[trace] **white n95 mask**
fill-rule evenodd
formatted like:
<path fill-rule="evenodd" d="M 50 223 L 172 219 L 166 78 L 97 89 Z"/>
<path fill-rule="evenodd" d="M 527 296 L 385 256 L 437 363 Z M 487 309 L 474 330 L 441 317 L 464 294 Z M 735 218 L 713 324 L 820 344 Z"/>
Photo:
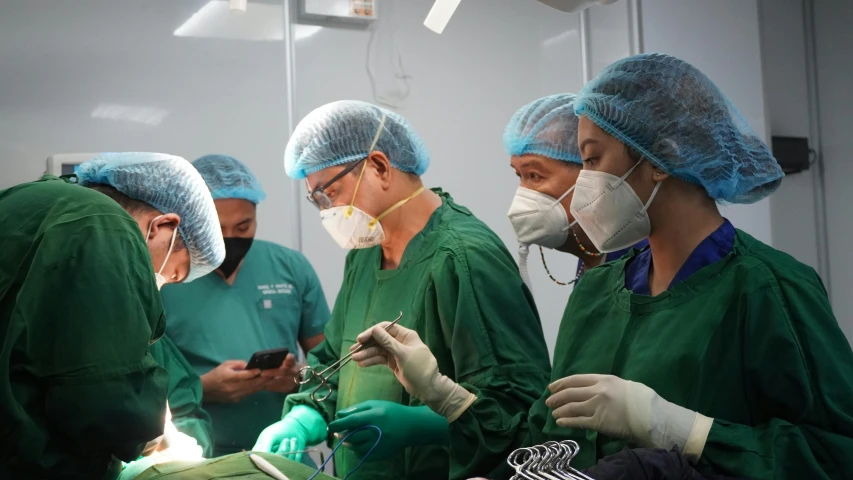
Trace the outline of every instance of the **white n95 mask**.
<path fill-rule="evenodd" d="M 370 248 L 381 244 L 385 239 L 385 233 L 379 221 L 387 215 L 421 193 L 426 188 L 422 186 L 408 197 L 400 201 L 375 218 L 351 204 L 349 205 L 333 207 L 320 212 L 322 223 L 324 227 L 330 235 L 342 248 L 353 249 Z"/>
<path fill-rule="evenodd" d="M 573 216 L 599 251 L 603 253 L 613 252 L 630 247 L 649 236 L 651 227 L 647 210 L 663 182 L 658 182 L 645 205 L 625 180 L 643 160 L 642 159 L 621 177 L 603 172 L 582 170 L 577 179 L 575 192 L 571 203 L 570 210 Z"/>
<path fill-rule="evenodd" d="M 320 212 L 323 226 L 330 235 L 342 248 L 355 249 L 369 248 L 381 244 L 385 238 L 385 233 L 380 223 L 365 212 L 353 206 L 347 205 L 329 208 Z"/>
<path fill-rule="evenodd" d="M 522 187 L 518 188 L 507 215 L 514 228 L 519 243 L 526 245 L 533 244 L 552 249 L 560 247 L 567 241 L 570 225 L 568 215 L 560 202 L 575 189 L 574 185 L 560 197 L 556 199 L 546 194 Z"/>

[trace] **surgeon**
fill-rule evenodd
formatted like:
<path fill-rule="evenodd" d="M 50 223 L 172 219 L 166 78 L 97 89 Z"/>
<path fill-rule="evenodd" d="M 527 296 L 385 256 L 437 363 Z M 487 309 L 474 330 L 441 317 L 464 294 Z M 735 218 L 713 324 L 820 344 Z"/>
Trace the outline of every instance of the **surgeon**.
<path fill-rule="evenodd" d="M 847 478 L 853 470 L 853 351 L 836 323 L 820 277 L 810 268 L 733 227 L 719 212 L 717 202 L 752 203 L 771 195 L 784 176 L 771 153 L 722 92 L 700 71 L 683 61 L 665 54 L 643 54 L 615 62 L 582 89 L 573 105 L 579 119 L 578 143 L 584 162 L 569 210 L 600 252 L 616 251 L 647 237 L 651 248 L 587 271 L 571 297 L 556 345 L 552 384 L 531 411 L 528 445 L 563 439 L 577 440 L 581 451 L 572 464 L 582 469 L 626 446 L 677 448 L 705 473 L 758 479 Z M 444 394 L 434 387 L 440 371 L 415 332 L 395 325 L 387 333 L 376 327 L 358 337 L 359 342 L 376 337 L 382 346 L 355 355 L 360 365 L 389 364 L 408 391 L 423 399 Z"/>
<path fill-rule="evenodd" d="M 104 153 L 79 166 L 77 174 L 65 180 L 50 176 L 0 192 L 0 356 L 0 478 L 116 478 L 125 463 L 165 446 L 159 442 L 164 432 L 168 376 L 149 354 L 149 345 L 163 334 L 165 318 L 158 290 L 166 283 L 188 282 L 205 275 L 222 262 L 225 252 L 214 205 L 201 176 L 181 157 L 154 153 Z"/>
<path fill-rule="evenodd" d="M 305 180 L 310 199 L 319 209 L 319 219 L 338 245 L 352 250 L 347 257 L 343 281 L 326 334 L 326 340 L 308 356 L 308 364 L 318 372 L 347 355 L 358 334 L 371 325 L 401 316 L 400 324 L 419 331 L 448 376 L 441 381 L 455 386 L 446 398 L 420 398 L 405 391 L 390 370 L 361 370 L 352 362 L 328 380 L 333 392 L 324 402 L 311 397 L 318 382 L 309 383 L 286 401 L 284 418 L 264 431 L 254 449 L 273 452 L 324 442 L 328 430 L 340 439 L 350 435 L 334 459 L 338 476 L 347 476 L 364 458 L 367 462 L 349 478 L 376 479 L 469 478 L 472 472 L 489 471 L 506 461 L 502 453 L 513 443 L 513 435 L 505 435 L 525 422 L 529 407 L 545 388 L 550 367 L 540 322 L 531 296 L 521 280 L 512 257 L 495 234 L 442 189 L 426 190 L 420 178 L 429 165 L 429 156 L 421 140 L 402 116 L 357 100 L 327 104 L 309 114 L 297 127 L 285 151 L 285 170 L 290 177 Z M 381 439 L 373 428 L 354 432 L 368 425 L 379 427 Z"/>
<path fill-rule="evenodd" d="M 215 271 L 191 284 L 170 286 L 163 289 L 163 301 L 168 317 L 167 333 L 201 378 L 204 406 L 214 421 L 215 455 L 220 456 L 249 449 L 266 426 L 280 418 L 286 394 L 296 389 L 294 378 L 298 370 L 295 359 L 299 347 L 308 352 L 322 342 L 324 329 L 330 314 L 320 282 L 313 268 L 301 253 L 273 243 L 255 239 L 257 224 L 256 205 L 266 198 L 258 178 L 241 162 L 227 155 L 206 155 L 192 162 L 209 188 L 215 204 L 225 245 L 225 259 Z M 291 352 L 279 368 L 262 371 L 256 369 L 246 370 L 247 362 L 255 352 L 285 347 Z"/>
<path fill-rule="evenodd" d="M 527 282 L 527 254 L 531 245 L 538 245 L 543 265 L 551 280 L 560 285 L 569 285 L 577 282 L 585 271 L 606 261 L 616 260 L 628 253 L 632 247 L 640 250 L 649 244 L 645 239 L 630 247 L 609 253 L 598 252 L 580 227 L 570 228 L 575 222 L 574 218 L 568 213 L 575 184 L 582 167 L 577 141 L 577 119 L 573 110 L 574 95 L 566 93 L 542 97 L 522 107 L 513 115 L 504 132 L 503 141 L 504 147 L 511 160 L 511 166 L 520 180 L 520 185 L 513 199 L 508 215 L 519 241 L 519 265 L 522 276 Z M 561 281 L 551 276 L 542 247 L 558 250 L 578 257 L 575 279 L 568 281 Z"/>

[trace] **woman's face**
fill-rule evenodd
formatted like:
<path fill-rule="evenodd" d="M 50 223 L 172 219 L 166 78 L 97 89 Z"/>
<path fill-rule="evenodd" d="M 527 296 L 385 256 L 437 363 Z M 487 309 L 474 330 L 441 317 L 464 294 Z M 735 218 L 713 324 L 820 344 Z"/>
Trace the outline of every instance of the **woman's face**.
<path fill-rule="evenodd" d="M 629 156 L 627 147 L 620 141 L 607 133 L 586 117 L 580 116 L 578 127 L 578 142 L 583 164 L 583 170 L 603 172 L 619 177 L 625 175 L 637 162 Z M 647 161 L 642 161 L 638 167 L 626 178 L 626 182 L 644 203 L 648 200 L 657 182 L 662 180 L 660 171 Z"/>

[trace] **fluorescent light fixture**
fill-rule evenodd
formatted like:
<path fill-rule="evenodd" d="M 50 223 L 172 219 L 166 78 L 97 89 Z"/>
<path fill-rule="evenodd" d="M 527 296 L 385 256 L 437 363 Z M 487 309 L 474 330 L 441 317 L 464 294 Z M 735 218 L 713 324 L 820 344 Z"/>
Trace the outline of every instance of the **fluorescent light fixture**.
<path fill-rule="evenodd" d="M 255 41 L 284 41 L 284 25 L 283 8 L 281 4 L 251 3 L 245 12 L 231 12 L 229 0 L 211 0 L 190 17 L 187 21 L 174 31 L 173 35 L 179 37 L 228 39 Z M 308 25 L 298 25 L 294 26 L 294 39 L 298 41 L 309 37 L 320 31 L 323 27 Z"/>
<path fill-rule="evenodd" d="M 458 7 L 461 1 L 462 0 L 436 0 L 424 22 L 424 25 L 435 33 L 441 34 Z"/>
<path fill-rule="evenodd" d="M 91 114 L 91 118 L 102 119 L 117 121 L 127 121 L 152 126 L 159 125 L 170 112 L 161 109 L 102 103 L 100 103 Z"/>

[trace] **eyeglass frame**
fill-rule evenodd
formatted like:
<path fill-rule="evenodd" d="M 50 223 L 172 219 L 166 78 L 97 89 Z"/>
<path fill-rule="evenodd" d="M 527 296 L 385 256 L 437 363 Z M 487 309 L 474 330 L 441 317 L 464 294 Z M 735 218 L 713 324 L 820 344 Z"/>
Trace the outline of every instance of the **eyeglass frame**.
<path fill-rule="evenodd" d="M 325 194 L 325 190 L 357 167 L 357 166 L 368 159 L 366 157 L 358 161 L 352 163 L 321 186 L 313 190 L 306 195 L 306 198 L 316 207 L 320 210 L 331 208 L 333 205 L 333 201 Z"/>

